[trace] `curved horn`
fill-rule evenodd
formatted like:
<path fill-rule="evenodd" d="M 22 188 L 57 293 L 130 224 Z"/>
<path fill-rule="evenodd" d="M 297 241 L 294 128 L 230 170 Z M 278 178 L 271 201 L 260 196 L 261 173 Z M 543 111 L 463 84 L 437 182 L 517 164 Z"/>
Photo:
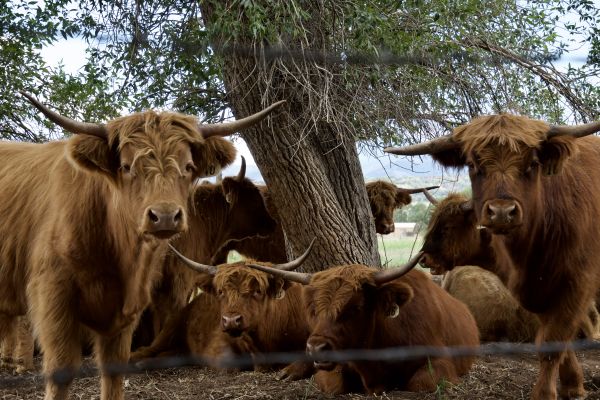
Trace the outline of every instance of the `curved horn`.
<path fill-rule="evenodd" d="M 238 174 L 235 179 L 238 181 L 242 181 L 245 177 L 246 169 L 246 162 L 244 157 L 242 155 L 241 158 L 241 166 Z"/>
<path fill-rule="evenodd" d="M 304 253 L 295 259 L 286 263 L 273 265 L 274 268 L 285 271 L 292 271 L 296 269 L 301 266 L 309 255 L 311 251 L 316 240 L 314 237 L 313 239 Z"/>
<path fill-rule="evenodd" d="M 206 273 L 211 275 L 215 275 L 217 271 L 217 267 L 213 266 L 201 264 L 191 260 L 184 256 L 179 252 L 169 243 L 168 245 L 171 250 L 186 266 L 193 270 L 197 272 Z"/>
<path fill-rule="evenodd" d="M 473 209 L 473 203 L 471 199 L 460 204 L 460 208 L 461 210 L 466 212 L 468 211 L 472 211 Z"/>
<path fill-rule="evenodd" d="M 424 253 L 421 251 L 411 259 L 407 263 L 402 266 L 397 268 L 389 269 L 377 272 L 374 276 L 374 282 L 378 286 L 393 280 L 399 278 L 407 273 L 415 267 L 418 263 Z"/>
<path fill-rule="evenodd" d="M 388 147 L 384 149 L 384 152 L 398 155 L 406 155 L 411 156 L 429 154 L 433 154 L 444 151 L 454 149 L 459 147 L 459 143 L 453 140 L 451 134 L 449 134 L 426 142 L 408 146 L 400 147 Z"/>
<path fill-rule="evenodd" d="M 426 198 L 434 205 L 438 205 L 439 203 L 439 202 L 428 190 L 428 188 L 424 188 L 422 191 Z"/>
<path fill-rule="evenodd" d="M 561 136 L 565 135 L 572 136 L 578 138 L 592 134 L 596 132 L 600 131 L 600 121 L 579 125 L 551 125 L 547 133 L 547 138 L 551 138 L 557 136 Z"/>
<path fill-rule="evenodd" d="M 262 265 L 258 264 L 246 264 L 248 267 L 262 271 L 282 278 L 290 281 L 300 283 L 305 285 L 309 284 L 312 276 L 312 274 L 293 271 L 288 271 Z"/>
<path fill-rule="evenodd" d="M 199 125 L 199 132 L 205 139 L 212 136 L 227 136 L 251 126 L 259 122 L 267 116 L 274 110 L 286 102 L 285 100 L 281 100 L 262 110 L 252 115 L 239 120 L 224 123 Z"/>
<path fill-rule="evenodd" d="M 407 189 L 399 189 L 402 190 L 409 194 L 415 194 L 423 192 L 425 190 L 430 190 L 435 189 L 441 187 L 439 186 L 432 186 L 428 187 L 421 188 Z"/>
<path fill-rule="evenodd" d="M 75 134 L 85 134 L 95 136 L 106 140 L 108 137 L 108 132 L 104 124 L 99 124 L 76 121 L 61 115 L 51 110 L 42 104 L 31 95 L 21 90 L 21 94 L 51 121 L 68 131 Z"/>

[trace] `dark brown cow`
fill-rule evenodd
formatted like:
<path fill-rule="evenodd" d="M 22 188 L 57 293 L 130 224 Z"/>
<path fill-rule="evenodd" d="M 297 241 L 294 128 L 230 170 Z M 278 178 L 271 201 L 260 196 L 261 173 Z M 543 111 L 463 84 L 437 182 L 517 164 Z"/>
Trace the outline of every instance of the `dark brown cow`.
<path fill-rule="evenodd" d="M 479 341 L 476 323 L 466 306 L 441 289 L 425 273 L 418 271 L 406 272 L 418 262 L 420 254 L 403 267 L 385 271 L 362 265 L 350 265 L 335 267 L 311 275 L 248 264 L 252 267 L 305 285 L 303 295 L 303 307 L 312 332 L 306 344 L 307 352 L 317 354 L 321 351 L 365 348 L 373 349 L 402 346 L 479 346 Z M 322 390 L 335 394 L 356 389 L 356 375 L 360 377 L 365 392 L 379 393 L 396 387 L 412 391 L 432 391 L 442 379 L 454 383 L 458 382 L 460 376 L 468 371 L 473 361 L 472 357 L 461 358 L 436 358 L 397 362 L 381 362 L 355 361 L 340 365 L 329 362 L 316 362 L 315 367 L 326 372 L 319 372 L 316 380 Z"/>
<path fill-rule="evenodd" d="M 188 221 L 187 203 L 191 184 L 197 177 L 211 174 L 232 161 L 235 151 L 232 144 L 214 135 L 226 135 L 262 119 L 272 108 L 247 119 L 228 124 L 201 126 L 194 117 L 173 113 L 144 112 L 109 121 L 106 125 L 77 122 L 56 114 L 27 95 L 31 102 L 51 120 L 76 135 L 67 140 L 40 144 L 5 142 L 0 145 L 0 185 L 3 194 L 0 204 L 0 340 L 4 337 L 14 316 L 24 315 L 28 306 L 34 330 L 44 355 L 44 373 L 49 374 L 58 369 L 75 370 L 81 362 L 81 336 L 93 337 L 96 358 L 100 365 L 128 360 L 132 332 L 140 312 L 149 303 L 151 286 L 158 276 L 169 238 L 187 229 Z M 101 398 L 115 400 L 123 397 L 122 376 L 102 375 Z M 66 399 L 69 384 L 48 379 L 45 399 Z"/>
<path fill-rule="evenodd" d="M 205 183 L 195 186 L 191 196 L 190 214 L 188 221 L 190 229 L 172 242 L 175 246 L 200 262 L 207 263 L 222 244 L 231 239 L 241 239 L 251 236 L 271 234 L 276 225 L 266 209 L 261 192 L 251 181 L 245 178 L 245 161 L 242 157 L 242 164 L 239 174 L 235 177 L 226 177 L 218 184 Z M 180 263 L 174 255 L 168 254 L 163 265 L 163 274 L 159 285 L 154 289 L 150 306 L 154 319 L 153 330 L 156 336 L 160 330 L 161 326 L 165 325 L 168 318 L 175 315 L 186 306 L 191 293 L 201 279 L 198 274 Z M 149 329 L 145 325 L 138 329 Z"/>
<path fill-rule="evenodd" d="M 388 234 L 394 232 L 394 210 L 411 203 L 411 194 L 420 193 L 424 190 L 437 188 L 440 186 L 432 186 L 424 188 L 410 189 L 399 188 L 388 182 L 379 180 L 365 184 L 377 234 Z M 284 232 L 279 222 L 274 232 L 264 238 L 255 237 L 242 240 L 235 240 L 222 247 L 212 260 L 212 264 L 220 264 L 226 262 L 228 253 L 233 249 L 244 257 L 264 261 L 279 263 L 287 261 L 287 256 L 285 250 Z M 262 188 L 268 210 L 275 219 L 279 221 L 277 210 L 270 197 L 267 188 L 263 186 Z"/>
<path fill-rule="evenodd" d="M 508 287 L 522 305 L 539 316 L 541 325 L 537 338 L 538 342 L 567 342 L 575 337 L 578 326 L 600 285 L 600 243 L 597 239 L 600 231 L 600 191 L 600 138 L 585 136 L 600 130 L 600 122 L 579 126 L 551 126 L 544 122 L 513 115 L 502 114 L 477 118 L 465 125 L 456 128 L 452 134 L 426 143 L 399 149 L 385 149 L 390 153 L 408 155 L 431 154 L 437 161 L 448 167 L 468 166 L 473 195 L 473 205 L 477 222 L 491 232 L 491 245 L 497 258 L 496 262 L 501 271 L 509 271 Z M 572 350 L 540 356 L 540 373 L 531 396 L 535 399 L 555 399 L 557 395 L 557 377 L 561 383 L 558 393 L 563 398 L 576 398 L 584 395 L 582 370 Z"/>
<path fill-rule="evenodd" d="M 167 325 L 158 338 L 150 347 L 140 349 L 131 356 L 135 359 L 145 358 L 161 354 L 182 353 L 191 353 L 216 359 L 229 354 L 259 353 L 302 350 L 308 337 L 308 329 L 301 303 L 301 286 L 247 267 L 247 261 L 221 265 L 217 267 L 201 264 L 188 259 L 173 249 L 180 259 L 197 274 L 208 275 L 213 278 L 203 288 L 209 293 L 202 293 L 183 309 L 174 320 Z M 311 374 L 313 368 L 303 363 L 294 363 L 286 368 L 282 374 L 291 378 L 301 378 Z M 297 267 L 306 259 L 313 245 L 296 260 L 275 267 L 284 269 Z M 218 306 L 212 298 L 217 298 Z"/>

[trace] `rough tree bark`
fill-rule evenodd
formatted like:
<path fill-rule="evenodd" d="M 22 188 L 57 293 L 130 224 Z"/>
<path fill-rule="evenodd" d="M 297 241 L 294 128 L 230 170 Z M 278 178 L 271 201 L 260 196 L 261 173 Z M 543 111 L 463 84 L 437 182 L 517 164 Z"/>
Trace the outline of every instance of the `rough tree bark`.
<path fill-rule="evenodd" d="M 317 271 L 336 265 L 359 263 L 375 266 L 380 266 L 375 229 L 356 148 L 354 141 L 347 132 L 341 132 L 317 109 L 308 109 L 306 81 L 317 87 L 321 84 L 320 79 L 328 75 L 327 67 L 308 62 L 303 64 L 306 74 L 300 81 L 291 75 L 280 73 L 281 64 L 274 66 L 278 61 L 262 61 L 253 56 L 241 55 L 235 52 L 224 56 L 223 77 L 229 101 L 236 116 L 247 115 L 262 108 L 264 104 L 283 99 L 288 102 L 266 122 L 241 134 L 247 143 L 276 204 L 286 236 L 289 255 L 296 256 L 304 250 L 313 238 L 317 239 L 311 256 L 304 265 L 304 271 Z M 202 2 L 202 14 L 207 27 L 215 23 L 213 11 L 219 0 Z M 259 75 L 270 77 L 267 79 L 258 78 Z M 340 99 L 331 98 L 332 103 Z"/>

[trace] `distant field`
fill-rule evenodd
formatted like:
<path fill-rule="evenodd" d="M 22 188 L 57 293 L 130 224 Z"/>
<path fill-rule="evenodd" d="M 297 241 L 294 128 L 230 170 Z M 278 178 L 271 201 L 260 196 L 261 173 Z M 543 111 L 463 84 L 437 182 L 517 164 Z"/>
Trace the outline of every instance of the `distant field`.
<path fill-rule="evenodd" d="M 378 235 L 378 248 L 382 263 L 382 265 L 392 267 L 397 266 L 404 263 L 410 259 L 412 255 L 416 254 L 421 249 L 422 243 L 422 236 L 414 237 L 395 237 L 392 235 Z"/>

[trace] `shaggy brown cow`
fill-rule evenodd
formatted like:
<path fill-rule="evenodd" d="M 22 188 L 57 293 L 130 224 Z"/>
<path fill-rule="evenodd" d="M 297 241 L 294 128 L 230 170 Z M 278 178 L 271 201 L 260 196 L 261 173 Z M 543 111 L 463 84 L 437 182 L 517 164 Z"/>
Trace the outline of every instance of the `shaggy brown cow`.
<path fill-rule="evenodd" d="M 248 262 L 239 262 L 231 264 L 224 264 L 217 267 L 198 263 L 186 258 L 173 248 L 173 252 L 189 267 L 196 273 L 212 276 L 212 280 L 203 288 L 210 293 L 202 293 L 183 309 L 165 328 L 154 343 L 146 348 L 141 348 L 132 355 L 132 359 L 140 359 L 162 354 L 179 353 L 191 353 L 217 359 L 226 354 L 260 353 L 282 351 L 303 350 L 308 334 L 308 329 L 301 303 L 301 286 L 247 267 Z M 312 367 L 300 362 L 289 365 L 284 371 L 284 375 L 293 378 L 304 378 L 312 372 Z M 287 269 L 299 267 L 307 257 L 312 247 L 312 243 L 305 253 L 289 263 L 273 266 L 277 268 Z M 218 298 L 218 307 L 213 298 Z"/>
<path fill-rule="evenodd" d="M 398 149 L 385 149 L 390 153 L 408 155 L 430 154 L 439 162 L 448 167 L 468 166 L 473 195 L 473 205 L 477 221 L 491 233 L 491 245 L 497 258 L 496 263 L 502 271 L 509 271 L 508 287 L 524 308 L 539 315 L 541 325 L 537 338 L 538 342 L 567 342 L 575 337 L 578 325 L 599 288 L 600 280 L 600 244 L 597 239 L 600 229 L 597 222 L 600 218 L 600 168 L 600 138 L 585 136 L 600 130 L 600 122 L 579 126 L 551 126 L 544 122 L 513 115 L 503 114 L 476 118 L 468 124 L 459 127 L 450 135 L 425 143 Z M 540 373 L 532 394 L 533 399 L 555 399 L 557 394 L 557 377 L 561 383 L 558 393 L 563 398 L 575 398 L 585 395 L 582 371 L 573 351 L 568 350 L 540 357 Z"/>
<path fill-rule="evenodd" d="M 308 353 L 317 354 L 321 351 L 364 348 L 373 349 L 400 346 L 479 346 L 479 341 L 476 323 L 466 306 L 441 289 L 425 273 L 418 271 L 409 271 L 418 261 L 420 254 L 403 267 L 385 271 L 362 265 L 350 265 L 335 267 L 312 274 L 284 271 L 254 264 L 248 266 L 306 285 L 303 294 L 304 308 L 311 330 L 310 336 L 306 343 Z M 331 362 L 316 362 L 315 366 L 319 369 L 331 372 L 317 375 L 317 382 L 322 390 L 335 394 L 350 391 L 355 384 L 350 377 L 358 375 L 366 392 L 377 393 L 394 388 L 401 388 L 412 391 L 433 391 L 441 378 L 453 383 L 458 382 L 460 376 L 468 371 L 473 361 L 472 357 L 458 358 L 436 358 L 397 362 L 381 362 L 355 361 L 339 366 Z"/>
<path fill-rule="evenodd" d="M 365 184 L 377 234 L 388 234 L 394 232 L 394 210 L 409 204 L 412 200 L 410 195 L 440 187 L 432 186 L 424 188 L 410 189 L 399 188 L 388 182 L 379 180 Z M 242 240 L 234 240 L 222 247 L 214 257 L 211 263 L 216 265 L 226 262 L 228 253 L 233 249 L 244 257 L 264 261 L 279 263 L 287 261 L 284 234 L 280 222 L 274 232 L 263 239 L 255 237 Z M 279 222 L 278 214 L 266 187 L 261 187 L 270 214 Z"/>
<path fill-rule="evenodd" d="M 514 342 L 530 342 L 534 340 L 540 325 L 539 318 L 534 314 L 524 309 L 512 295 L 508 289 L 494 273 L 476 266 L 461 266 L 445 273 L 442 283 L 442 288 L 459 300 L 466 304 L 476 320 L 482 341 L 497 341 L 506 340 Z M 598 338 L 600 319 L 594 303 L 589 308 L 585 318 L 581 323 L 579 337 L 593 339 Z"/>
<path fill-rule="evenodd" d="M 95 354 L 100 365 L 128 360 L 132 332 L 140 312 L 149 303 L 151 286 L 158 276 L 169 238 L 187 229 L 187 205 L 190 186 L 197 177 L 210 174 L 231 162 L 235 151 L 232 144 L 216 136 L 227 135 L 264 117 L 272 108 L 247 119 L 227 124 L 200 126 L 194 117 L 173 113 L 144 112 L 109 121 L 106 125 L 77 122 L 54 113 L 30 96 L 25 96 L 51 120 L 76 135 L 67 140 L 40 144 L 5 142 L 0 145 L 0 185 L 3 195 L 0 205 L 0 301 L 0 339 L 5 337 L 13 316 L 24 315 L 28 306 L 34 330 L 44 356 L 44 372 L 48 375 L 59 369 L 75 370 L 81 362 L 81 335 L 93 337 Z M 123 397 L 122 376 L 102 375 L 101 399 L 119 399 Z M 47 379 L 45 399 L 66 399 L 69 383 Z"/>
<path fill-rule="evenodd" d="M 218 184 L 204 183 L 195 187 L 190 197 L 193 202 L 188 220 L 189 230 L 174 241 L 174 245 L 200 262 L 209 263 L 212 256 L 222 244 L 231 239 L 242 239 L 250 236 L 267 235 L 272 232 L 276 224 L 267 211 L 260 191 L 251 181 L 245 178 L 246 165 L 243 157 L 239 174 L 235 177 L 226 177 Z M 154 289 L 150 309 L 154 317 L 153 331 L 156 336 L 169 317 L 173 316 L 186 306 L 191 293 L 198 283 L 199 274 L 182 265 L 172 254 L 168 254 L 163 265 L 163 273 L 159 286 Z M 149 329 L 142 325 L 139 329 Z"/>

